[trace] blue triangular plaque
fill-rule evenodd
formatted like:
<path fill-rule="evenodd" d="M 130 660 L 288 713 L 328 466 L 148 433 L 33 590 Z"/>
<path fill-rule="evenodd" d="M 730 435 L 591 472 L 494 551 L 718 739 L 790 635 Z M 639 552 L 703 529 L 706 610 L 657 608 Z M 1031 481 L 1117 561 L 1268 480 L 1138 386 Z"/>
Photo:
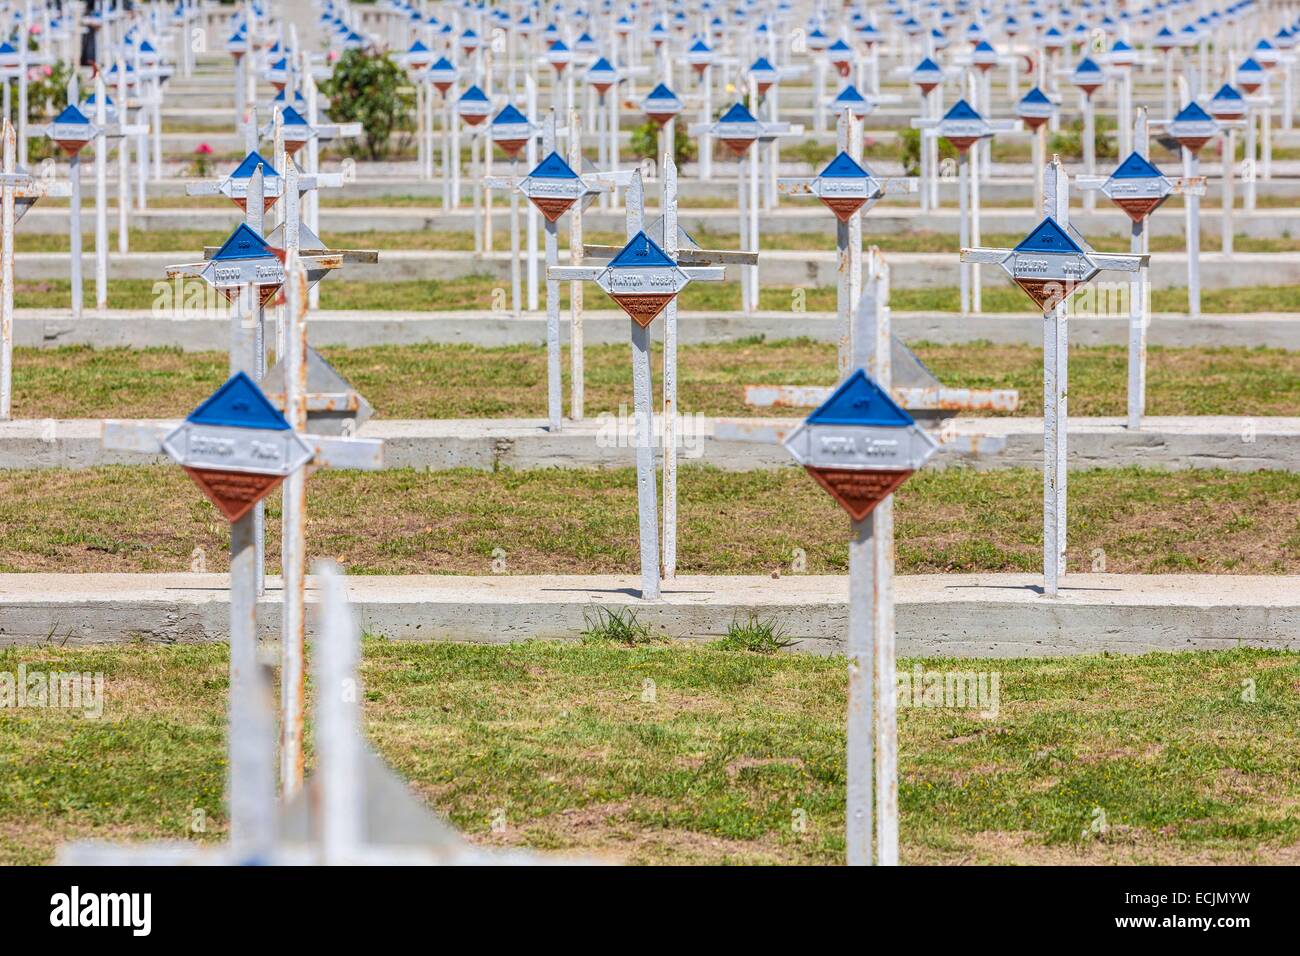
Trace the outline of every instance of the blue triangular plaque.
<path fill-rule="evenodd" d="M 1048 217 L 1041 221 L 1016 247 L 1014 251 L 1038 253 L 1076 253 L 1081 255 L 1085 252 L 1053 218 Z"/>
<path fill-rule="evenodd" d="M 642 231 L 637 233 L 609 263 L 610 268 L 653 268 L 674 267 L 676 263 L 651 239 Z"/>
<path fill-rule="evenodd" d="M 536 178 L 551 179 L 578 179 L 577 175 L 557 153 L 553 151 L 544 159 L 538 165 L 529 175 Z"/>
<path fill-rule="evenodd" d="M 828 424 L 891 427 L 903 428 L 914 425 L 914 419 L 905 411 L 859 367 L 837 388 L 830 397 L 805 420 L 809 424 Z"/>
<path fill-rule="evenodd" d="M 226 240 L 212 258 L 214 261 L 231 260 L 240 260 L 260 258 L 275 258 L 268 243 L 247 224 L 241 223 Z"/>
<path fill-rule="evenodd" d="M 196 424 L 274 430 L 288 430 L 290 426 L 282 413 L 274 406 L 251 378 L 242 370 L 232 376 L 188 416 L 186 421 Z"/>

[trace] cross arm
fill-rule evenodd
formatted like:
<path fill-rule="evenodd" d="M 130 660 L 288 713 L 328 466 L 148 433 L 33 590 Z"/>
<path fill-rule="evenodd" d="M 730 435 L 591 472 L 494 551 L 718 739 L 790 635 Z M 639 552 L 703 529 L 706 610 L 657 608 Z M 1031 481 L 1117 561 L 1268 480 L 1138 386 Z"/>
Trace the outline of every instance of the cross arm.
<path fill-rule="evenodd" d="M 682 271 L 693 281 L 723 281 L 725 277 L 725 268 L 721 266 L 681 266 Z"/>
<path fill-rule="evenodd" d="M 383 441 L 379 439 L 367 439 L 301 434 L 301 438 L 312 448 L 314 455 L 311 465 L 361 470 L 378 470 L 383 468 Z M 176 427 L 176 422 L 116 420 L 104 420 L 101 426 L 101 445 L 106 449 L 150 455 L 164 454 L 163 441 Z"/>
<path fill-rule="evenodd" d="M 299 259 L 307 269 L 329 269 L 338 267 L 343 261 L 343 251 L 339 250 L 304 251 L 300 250 Z M 204 248 L 205 264 L 221 247 L 219 246 L 207 246 Z M 185 265 L 167 268 L 185 268 Z M 360 253 L 365 250 L 355 250 Z"/>
<path fill-rule="evenodd" d="M 362 125 L 358 122 L 348 123 L 319 125 L 314 128 L 319 140 L 326 141 L 338 138 L 349 138 L 362 136 Z"/>
<path fill-rule="evenodd" d="M 777 182 L 778 194 L 796 196 L 813 196 L 812 187 L 815 177 L 805 177 L 803 178 L 780 178 Z"/>
<path fill-rule="evenodd" d="M 628 187 L 639 170 L 615 170 L 611 171 L 602 171 L 582 174 L 583 181 L 590 186 L 595 186 L 603 191 L 617 187 Z"/>
<path fill-rule="evenodd" d="M 546 270 L 547 278 L 563 281 L 595 281 L 604 270 L 606 266 L 548 266 Z"/>
<path fill-rule="evenodd" d="M 308 434 L 299 435 L 313 450 L 315 456 L 311 464 L 353 470 L 379 470 L 383 468 L 383 441 L 378 439 L 348 438 Z"/>
<path fill-rule="evenodd" d="M 48 196 L 70 196 L 71 186 L 70 182 L 39 178 L 23 173 L 0 174 L 0 187 L 7 187 L 12 188 L 16 197 L 25 198 Z"/>
<path fill-rule="evenodd" d="M 155 455 L 163 454 L 162 441 L 175 428 L 175 423 L 142 421 L 116 420 L 104 420 L 101 426 L 101 444 L 105 449 Z"/>
<path fill-rule="evenodd" d="M 877 180 L 881 188 L 881 194 L 897 194 L 914 193 L 918 191 L 918 185 L 919 181 L 917 177 L 895 177 Z"/>
<path fill-rule="evenodd" d="M 104 132 L 106 136 L 112 138 L 147 135 L 149 131 L 149 124 L 131 124 L 111 123 L 105 128 Z"/>
<path fill-rule="evenodd" d="M 720 440 L 748 442 L 764 444 L 782 444 L 788 436 L 800 423 L 795 421 L 739 419 L 716 419 L 713 424 L 713 437 Z M 930 437 L 944 449 L 958 454 L 973 455 L 986 455 L 1001 451 L 1007 442 L 1005 436 L 960 433 L 947 428 L 929 431 Z"/>
<path fill-rule="evenodd" d="M 345 177 L 343 173 L 318 173 L 300 176 L 298 182 L 299 192 L 305 192 L 313 189 L 332 188 L 342 188 L 345 184 Z"/>
<path fill-rule="evenodd" d="M 733 264 L 738 265 L 755 265 L 759 260 L 759 253 L 731 250 L 679 249 L 676 256 L 680 265 L 700 266 Z"/>
<path fill-rule="evenodd" d="M 1011 254 L 1011 250 L 984 248 L 963 248 L 960 252 L 960 261 L 964 262 L 984 264 L 999 264 L 1006 260 Z"/>
<path fill-rule="evenodd" d="M 1149 255 L 1126 255 L 1089 252 L 1088 257 L 1099 267 L 1104 270 L 1126 272 L 1137 272 L 1149 264 Z"/>
<path fill-rule="evenodd" d="M 1171 194 L 1194 195 L 1205 195 L 1207 191 L 1207 177 L 1203 176 L 1193 177 L 1170 177 L 1170 182 L 1173 188 Z"/>

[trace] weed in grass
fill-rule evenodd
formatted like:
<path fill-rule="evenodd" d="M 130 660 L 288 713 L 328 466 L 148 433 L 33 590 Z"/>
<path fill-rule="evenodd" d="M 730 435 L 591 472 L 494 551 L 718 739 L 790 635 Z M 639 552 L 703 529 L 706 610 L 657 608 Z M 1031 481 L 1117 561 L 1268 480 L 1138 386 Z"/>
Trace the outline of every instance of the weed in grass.
<path fill-rule="evenodd" d="M 632 647 L 648 644 L 667 642 L 667 636 L 654 634 L 649 624 L 639 621 L 634 609 L 622 608 L 614 610 L 598 606 L 593 613 L 584 612 L 585 629 L 581 634 L 582 644 L 612 644 Z"/>
<path fill-rule="evenodd" d="M 727 635 L 713 644 L 719 649 L 733 651 L 747 651 L 762 654 L 773 654 L 796 645 L 799 641 L 787 637 L 786 629 L 775 618 L 761 619 L 751 613 L 746 620 L 733 619 L 728 628 Z"/>

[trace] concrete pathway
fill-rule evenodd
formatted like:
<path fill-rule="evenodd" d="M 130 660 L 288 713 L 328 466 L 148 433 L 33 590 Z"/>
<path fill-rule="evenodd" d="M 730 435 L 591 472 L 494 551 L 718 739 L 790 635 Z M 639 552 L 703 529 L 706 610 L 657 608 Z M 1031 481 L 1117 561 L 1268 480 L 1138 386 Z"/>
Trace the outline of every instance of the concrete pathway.
<path fill-rule="evenodd" d="M 1037 575 L 907 575 L 896 578 L 899 655 L 999 657 L 1219 649 L 1246 646 L 1300 650 L 1300 577 L 1181 575 L 1076 575 L 1065 577 L 1059 598 L 1042 598 Z M 360 576 L 347 579 L 364 631 L 397 640 L 455 640 L 496 643 L 538 638 L 576 638 L 595 608 L 634 608 L 640 621 L 674 638 L 706 640 L 719 638 L 733 619 L 753 614 L 777 621 L 803 652 L 840 652 L 847 619 L 847 577 L 840 576 L 735 577 L 689 576 L 665 583 L 662 602 L 641 602 L 633 576 Z M 228 620 L 228 578 L 215 574 L 0 574 L 0 644 L 94 645 L 143 639 L 163 643 L 225 640 Z M 258 615 L 264 638 L 274 639 L 279 630 L 280 581 L 271 577 Z"/>
<path fill-rule="evenodd" d="M 493 347 L 524 344 L 545 345 L 545 312 L 526 312 L 519 318 L 487 310 L 453 311 L 315 311 L 309 316 L 310 340 L 317 347 L 449 343 Z M 164 347 L 195 351 L 225 351 L 229 345 L 229 317 L 219 312 L 174 318 L 165 303 L 159 310 L 90 310 L 74 321 L 66 309 L 17 309 L 14 341 L 20 347 L 54 347 L 73 344 L 97 347 Z M 1181 313 L 1156 313 L 1149 329 L 1149 345 L 1168 347 L 1267 347 L 1300 351 L 1300 313 L 1211 314 L 1194 320 Z M 683 347 L 758 337 L 773 341 L 798 336 L 825 342 L 838 342 L 835 315 L 828 312 L 763 311 L 758 313 L 682 311 L 679 315 L 679 340 Z M 905 340 L 953 344 L 981 341 L 1042 347 L 1042 318 L 1032 313 L 987 313 L 963 317 L 956 312 L 892 312 L 895 332 Z M 1069 325 L 1071 345 L 1127 345 L 1128 315 L 1087 317 L 1071 315 Z M 583 316 L 586 343 L 627 345 L 629 322 L 622 312 L 592 309 Z M 570 340 L 567 316 L 561 324 L 562 342 Z M 651 337 L 662 338 L 663 323 L 652 325 Z"/>

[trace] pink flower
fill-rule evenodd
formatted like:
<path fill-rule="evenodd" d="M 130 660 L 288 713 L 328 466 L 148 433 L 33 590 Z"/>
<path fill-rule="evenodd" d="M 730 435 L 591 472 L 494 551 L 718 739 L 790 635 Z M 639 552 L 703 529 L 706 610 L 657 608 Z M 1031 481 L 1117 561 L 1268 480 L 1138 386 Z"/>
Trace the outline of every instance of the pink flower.
<path fill-rule="evenodd" d="M 195 148 L 195 153 L 201 155 L 210 155 L 213 151 L 209 144 L 205 143 L 202 143 Z"/>
<path fill-rule="evenodd" d="M 42 67 L 42 71 L 44 76 L 48 77 L 52 75 L 52 67 L 47 65 Z"/>

